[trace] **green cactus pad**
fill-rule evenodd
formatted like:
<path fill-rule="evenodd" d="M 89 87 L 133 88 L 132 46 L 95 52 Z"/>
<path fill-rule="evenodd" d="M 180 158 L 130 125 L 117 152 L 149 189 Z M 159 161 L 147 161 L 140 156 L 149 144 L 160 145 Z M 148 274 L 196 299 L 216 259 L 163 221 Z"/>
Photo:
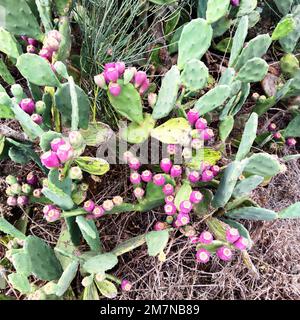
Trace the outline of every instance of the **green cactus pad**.
<path fill-rule="evenodd" d="M 234 125 L 234 117 L 229 115 L 230 116 L 226 116 L 221 122 L 219 128 L 219 133 L 221 141 L 225 142 L 229 136 L 233 129 Z"/>
<path fill-rule="evenodd" d="M 175 118 L 169 120 L 163 124 L 156 128 L 152 130 L 151 135 L 154 138 L 166 144 L 185 144 L 189 139 L 189 134 L 191 130 L 191 128 L 189 122 L 184 118 Z"/>
<path fill-rule="evenodd" d="M 71 32 L 70 22 L 68 17 L 66 16 L 62 16 L 59 21 L 59 31 L 62 36 L 62 40 L 57 54 L 54 57 L 55 61 L 60 61 L 64 62 L 69 58 L 71 50 L 72 43 Z"/>
<path fill-rule="evenodd" d="M 116 297 L 118 293 L 118 291 L 116 287 L 111 281 L 107 280 L 104 280 L 100 282 L 99 281 L 95 281 L 96 284 L 101 294 L 106 297 L 110 299 L 112 299 Z"/>
<path fill-rule="evenodd" d="M 160 119 L 167 116 L 172 110 L 175 106 L 177 98 L 179 88 L 180 84 L 180 73 L 177 67 L 173 66 L 166 74 L 162 81 L 161 88 L 159 92 L 157 101 L 154 107 L 152 117 L 155 119 Z"/>
<path fill-rule="evenodd" d="M 210 217 L 205 221 L 209 229 L 215 237 L 218 240 L 222 241 L 226 241 L 226 229 L 228 228 L 227 224 L 222 221 L 218 219 L 213 217 Z"/>
<path fill-rule="evenodd" d="M 56 106 L 60 112 L 66 125 L 70 126 L 72 119 L 72 103 L 70 89 L 70 85 L 71 84 L 67 83 L 58 88 L 55 94 L 55 102 Z M 88 97 L 86 94 L 79 86 L 75 85 L 75 89 L 79 108 L 79 127 L 83 129 L 87 129 L 88 128 L 90 109 L 90 102 Z"/>
<path fill-rule="evenodd" d="M 107 142 L 113 135 L 114 133 L 110 127 L 106 124 L 101 122 L 91 122 L 93 123 L 89 123 L 89 125 L 87 129 L 86 130 L 82 129 L 80 131 L 81 135 L 82 135 L 87 146 L 99 146 L 103 143 Z"/>
<path fill-rule="evenodd" d="M 122 242 L 123 243 L 118 244 L 111 252 L 117 256 L 123 255 L 125 253 L 130 252 L 137 248 L 145 243 L 146 239 L 145 240 L 145 235 L 142 235 L 135 237 Z"/>
<path fill-rule="evenodd" d="M 289 123 L 287 127 L 284 131 L 284 136 L 288 138 L 289 137 L 300 137 L 300 115 L 298 115 Z"/>
<path fill-rule="evenodd" d="M 50 64 L 43 58 L 39 56 L 34 54 L 27 53 L 20 56 L 17 60 L 17 66 L 21 74 L 28 80 L 32 83 L 39 86 L 47 86 L 60 87 L 61 85 L 59 81 L 51 68 Z"/>
<path fill-rule="evenodd" d="M 176 195 L 175 200 L 174 202 L 178 210 L 180 210 L 180 205 L 182 201 L 185 201 L 190 199 L 190 196 L 192 192 L 192 188 L 189 182 L 188 181 L 184 181 L 183 185 L 181 186 Z"/>
<path fill-rule="evenodd" d="M 210 164 L 212 166 L 216 164 L 222 157 L 222 156 L 221 152 L 214 150 L 210 148 L 203 148 L 203 149 L 197 152 L 191 159 L 192 160 L 187 161 L 187 167 L 188 167 L 193 170 L 197 170 L 197 171 L 201 170 L 201 162 L 205 161 L 206 162 Z"/>
<path fill-rule="evenodd" d="M 267 63 L 263 59 L 259 58 L 253 58 L 248 61 L 243 65 L 239 71 L 237 76 L 236 79 L 241 81 L 245 83 L 256 82 L 258 82 L 262 80 L 266 75 L 268 71 L 269 67 Z"/>
<path fill-rule="evenodd" d="M 46 188 L 45 187 L 42 189 L 42 193 L 50 200 L 64 210 L 70 210 L 74 207 L 74 203 L 70 195 L 67 194 L 62 190 L 58 188 L 54 185 L 52 183 L 48 185 L 50 186 Z"/>
<path fill-rule="evenodd" d="M 88 259 L 84 264 L 83 267 L 88 273 L 95 274 L 102 272 L 104 272 L 111 269 L 118 263 L 118 259 L 117 256 L 112 253 L 105 253 L 103 254 L 97 255 L 93 257 Z"/>
<path fill-rule="evenodd" d="M 23 164 L 23 165 L 29 162 L 30 161 L 30 157 L 22 150 L 19 149 L 15 147 L 10 147 L 8 153 L 9 156 L 12 161 L 19 164 Z"/>
<path fill-rule="evenodd" d="M 26 238 L 26 237 L 22 232 L 17 229 L 5 219 L 2 217 L 0 217 L 0 231 L 15 238 L 22 240 L 25 240 Z"/>
<path fill-rule="evenodd" d="M 162 230 L 160 231 L 152 231 L 146 234 L 145 238 L 147 243 L 148 251 L 149 256 L 156 256 L 162 252 L 166 247 L 169 240 L 169 231 L 167 230 Z"/>
<path fill-rule="evenodd" d="M 25 35 L 29 37 L 37 39 L 42 41 L 44 36 L 40 29 L 39 25 L 36 19 L 26 1 L 12 0 L 0 0 L 0 6 L 5 8 L 5 19 L 0 25 L 13 34 L 18 35 Z"/>
<path fill-rule="evenodd" d="M 2 28 L 0 28 L 0 51 L 4 53 L 9 57 L 13 59 L 17 59 L 22 53 L 22 50 L 20 46 L 16 40 L 14 36 L 4 29 Z"/>
<path fill-rule="evenodd" d="M 206 15 L 206 19 L 210 24 L 215 22 L 227 14 L 229 8 L 230 2 L 230 0 L 208 0 L 207 5 Z"/>
<path fill-rule="evenodd" d="M 72 261 L 64 271 L 57 283 L 56 290 L 55 294 L 59 297 L 63 296 L 70 286 L 77 273 L 79 262 L 77 261 Z"/>
<path fill-rule="evenodd" d="M 193 59 L 201 59 L 211 45 L 212 38 L 213 32 L 212 28 L 208 22 L 203 19 L 199 18 L 193 20 L 184 26 L 178 45 L 179 52 L 178 59 L 178 66 L 181 71 L 184 68 L 186 63 Z"/>
<path fill-rule="evenodd" d="M 237 183 L 236 187 L 234 188 L 233 195 L 236 198 L 242 197 L 248 195 L 260 185 L 264 180 L 264 178 L 260 176 L 256 175 L 252 175 L 254 176 L 250 176 L 250 177 L 240 181 L 241 182 Z"/>
<path fill-rule="evenodd" d="M 209 74 L 208 69 L 204 63 L 196 59 L 194 59 L 187 62 L 181 75 L 181 79 L 182 83 L 188 90 L 193 91 L 197 91 L 203 89 L 207 83 Z"/>
<path fill-rule="evenodd" d="M 278 213 L 278 218 L 283 219 L 298 219 L 300 216 L 300 202 L 298 202 L 294 204 L 283 210 Z"/>
<path fill-rule="evenodd" d="M 12 260 L 15 270 L 16 268 L 17 273 L 22 274 L 27 277 L 30 275 L 31 275 L 31 267 L 30 260 L 28 256 L 25 252 L 18 252 L 20 253 L 13 254 L 12 256 Z"/>
<path fill-rule="evenodd" d="M 98 231 L 94 221 L 90 220 L 86 220 L 83 216 L 76 216 L 76 221 L 79 227 L 84 238 L 92 251 L 101 253 L 102 249 Z"/>
<path fill-rule="evenodd" d="M 202 216 L 208 214 L 211 203 L 213 198 L 213 194 L 211 190 L 207 189 L 200 189 L 200 191 L 202 194 L 204 198 L 203 199 L 201 202 L 194 206 L 194 211 L 198 216 Z"/>
<path fill-rule="evenodd" d="M 72 180 L 68 177 L 61 178 L 60 175 L 59 169 L 55 168 L 51 168 L 48 174 L 48 180 L 50 185 L 53 185 L 58 188 L 64 191 L 67 195 L 71 195 L 72 184 Z"/>
<path fill-rule="evenodd" d="M 72 8 L 73 0 L 54 0 L 55 6 L 55 7 L 57 11 L 60 16 L 67 16 L 71 8 Z"/>
<path fill-rule="evenodd" d="M 295 55 L 288 53 L 283 56 L 280 61 L 280 67 L 283 74 L 289 78 L 293 78 L 299 68 L 299 62 Z"/>
<path fill-rule="evenodd" d="M 116 111 L 128 119 L 139 124 L 143 123 L 143 108 L 141 98 L 138 92 L 133 85 L 129 83 L 125 85 L 119 79 L 119 83 L 121 87 L 121 94 L 116 97 L 110 94 L 109 90 L 107 91 L 110 102 Z"/>
<path fill-rule="evenodd" d="M 241 160 L 242 160 L 247 156 L 250 151 L 254 141 L 255 141 L 257 132 L 258 124 L 258 116 L 256 113 L 252 113 L 245 126 L 245 127 L 240 145 L 238 151 L 236 155 L 236 160 L 240 161 Z"/>
<path fill-rule="evenodd" d="M 93 283 L 92 284 L 84 288 L 82 300 L 94 301 L 98 301 L 99 299 L 99 295 L 96 286 L 93 281 Z"/>
<path fill-rule="evenodd" d="M 247 15 L 254 11 L 254 10 L 257 6 L 257 0 L 241 0 L 239 5 L 239 9 L 237 15 L 237 17 L 241 17 L 245 15 Z"/>
<path fill-rule="evenodd" d="M 62 269 L 60 264 L 58 260 L 55 255 L 54 250 L 50 247 L 42 240 L 34 236 L 28 236 L 26 240 L 25 239 L 24 249 L 30 260 L 32 270 L 32 274 L 34 274 L 38 279 L 49 281 L 59 279 L 62 273 Z"/>
<path fill-rule="evenodd" d="M 226 101 L 230 94 L 230 87 L 226 85 L 219 85 L 209 91 L 198 100 L 195 105 L 195 109 L 202 115 L 212 111 L 223 104 Z"/>
<path fill-rule="evenodd" d="M 96 158 L 88 157 L 78 157 L 75 161 L 78 166 L 84 171 L 94 175 L 102 175 L 109 171 L 110 166 L 109 165 L 106 160 Z"/>
<path fill-rule="evenodd" d="M 224 215 L 232 219 L 242 219 L 247 220 L 262 221 L 260 220 L 267 221 L 271 221 L 277 219 L 277 215 L 274 211 L 262 208 L 252 207 L 245 207 L 237 209 L 228 212 Z"/>
<path fill-rule="evenodd" d="M 23 294 L 27 294 L 31 292 L 31 287 L 29 281 L 25 275 L 18 273 L 12 273 L 8 275 L 8 279 L 10 283 L 13 287 L 14 288 Z"/>
<path fill-rule="evenodd" d="M 0 60 L 0 77 L 7 83 L 11 85 L 13 85 L 15 83 L 15 79 L 13 77 L 5 64 L 1 58 Z"/>
<path fill-rule="evenodd" d="M 286 17 L 278 23 L 275 29 L 272 34 L 272 40 L 275 41 L 285 37 L 289 35 L 289 33 L 290 33 L 296 29 L 296 21 L 291 17 Z"/>
<path fill-rule="evenodd" d="M 48 132 L 44 132 L 40 137 L 40 146 L 45 153 L 51 149 L 51 141 L 57 138 L 61 138 L 62 136 L 60 133 L 52 131 L 46 131 Z"/>
<path fill-rule="evenodd" d="M 35 0 L 37 8 L 39 12 L 39 15 L 40 17 L 46 33 L 53 29 L 52 21 L 51 2 L 50 0 Z"/>
<path fill-rule="evenodd" d="M 278 9 L 283 15 L 287 15 L 290 11 L 293 4 L 294 0 L 274 0 L 274 2 L 276 5 Z"/>

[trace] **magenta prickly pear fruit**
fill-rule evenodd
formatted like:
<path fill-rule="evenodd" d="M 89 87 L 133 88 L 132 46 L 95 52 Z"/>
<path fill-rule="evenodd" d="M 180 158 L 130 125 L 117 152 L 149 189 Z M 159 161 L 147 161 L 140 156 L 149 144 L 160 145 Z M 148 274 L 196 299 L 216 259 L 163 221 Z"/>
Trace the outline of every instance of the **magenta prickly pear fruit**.
<path fill-rule="evenodd" d="M 69 178 L 73 180 L 81 180 L 83 179 L 83 175 L 82 171 L 80 167 L 77 166 L 75 167 L 70 168 L 69 172 L 68 173 Z"/>
<path fill-rule="evenodd" d="M 43 119 L 42 116 L 36 113 L 35 113 L 31 115 L 31 118 L 36 124 L 41 125 L 43 123 Z"/>
<path fill-rule="evenodd" d="M 167 196 L 172 195 L 174 192 L 174 188 L 171 184 L 167 184 L 165 185 L 164 185 L 163 189 L 163 193 Z"/>
<path fill-rule="evenodd" d="M 7 199 L 7 205 L 12 206 L 16 206 L 17 204 L 17 199 L 15 197 L 9 196 Z"/>
<path fill-rule="evenodd" d="M 121 284 L 121 288 L 122 290 L 127 292 L 131 291 L 132 287 L 131 281 L 130 283 L 129 281 L 125 279 L 123 280 L 122 280 Z"/>
<path fill-rule="evenodd" d="M 280 132 L 276 132 L 273 134 L 273 138 L 276 140 L 280 140 L 282 137 L 281 133 Z"/>
<path fill-rule="evenodd" d="M 161 160 L 160 164 L 160 168 L 161 168 L 163 172 L 168 173 L 169 173 L 172 166 L 172 162 L 169 158 L 165 158 Z"/>
<path fill-rule="evenodd" d="M 195 138 L 193 140 L 192 138 L 191 146 L 193 149 L 198 150 L 202 148 L 203 148 L 203 141 L 201 139 Z"/>
<path fill-rule="evenodd" d="M 149 93 L 148 96 L 148 102 L 150 107 L 153 108 L 154 108 L 155 105 L 157 101 L 157 94 L 155 93 Z"/>
<path fill-rule="evenodd" d="M 152 172 L 148 170 L 146 170 L 142 172 L 141 177 L 142 180 L 147 183 L 151 181 L 152 180 L 152 176 L 153 176 Z"/>
<path fill-rule="evenodd" d="M 164 207 L 164 211 L 167 215 L 171 215 L 170 216 L 175 214 L 177 211 L 176 207 L 173 203 L 169 203 L 165 205 Z"/>
<path fill-rule="evenodd" d="M 87 212 L 93 212 L 94 208 L 95 210 L 95 205 L 94 201 L 90 200 L 86 201 L 85 202 L 83 205 L 83 209 Z"/>
<path fill-rule="evenodd" d="M 8 185 L 12 185 L 17 183 L 17 178 L 15 176 L 9 175 L 8 175 L 5 180 Z"/>
<path fill-rule="evenodd" d="M 185 226 L 183 230 L 184 235 L 188 237 L 192 237 L 196 235 L 196 229 L 195 231 L 194 227 L 190 226 Z"/>
<path fill-rule="evenodd" d="M 209 170 L 205 170 L 202 174 L 201 180 L 204 182 L 208 182 L 214 179 L 214 175 L 213 172 Z"/>
<path fill-rule="evenodd" d="M 199 242 L 199 238 L 196 236 L 190 236 L 192 237 L 188 237 L 190 238 L 190 242 L 193 244 L 195 244 Z"/>
<path fill-rule="evenodd" d="M 119 76 L 122 76 L 124 74 L 125 70 L 126 67 L 124 62 L 116 62 L 115 64 L 115 68 L 117 69 Z"/>
<path fill-rule="evenodd" d="M 190 196 L 190 202 L 194 204 L 196 204 L 200 203 L 203 199 L 204 198 L 201 192 L 197 191 L 192 191 L 191 195 Z"/>
<path fill-rule="evenodd" d="M 133 172 L 132 174 L 131 172 L 130 178 L 130 182 L 133 184 L 140 184 L 141 182 L 141 177 L 139 173 L 135 172 Z"/>
<path fill-rule="evenodd" d="M 200 171 L 203 172 L 206 170 L 209 170 L 211 167 L 210 163 L 209 163 L 205 161 L 203 161 L 202 163 L 201 161 L 200 167 Z"/>
<path fill-rule="evenodd" d="M 198 250 L 197 249 L 196 257 L 196 261 L 199 263 L 207 263 L 210 259 L 210 255 L 209 251 L 203 248 L 202 248 Z"/>
<path fill-rule="evenodd" d="M 211 140 L 214 136 L 214 134 L 212 130 L 210 129 L 204 129 L 200 134 L 201 139 L 203 139 L 205 141 Z"/>
<path fill-rule="evenodd" d="M 37 45 L 38 47 L 38 41 L 37 40 L 32 38 L 28 38 L 27 40 L 28 44 L 36 47 Z"/>
<path fill-rule="evenodd" d="M 153 183 L 158 186 L 163 186 L 165 183 L 165 177 L 161 174 L 157 174 L 153 176 Z"/>
<path fill-rule="evenodd" d="M 103 89 L 106 89 L 107 88 L 106 81 L 106 80 L 103 73 L 95 76 L 94 77 L 94 81 L 97 86 Z"/>
<path fill-rule="evenodd" d="M 68 143 L 66 143 L 58 147 L 57 151 L 57 155 L 59 159 L 62 163 L 64 163 L 71 159 L 74 153 L 73 150 L 72 146 Z"/>
<path fill-rule="evenodd" d="M 114 62 L 109 62 L 111 63 L 106 63 L 104 67 L 105 70 L 107 70 L 111 68 L 115 68 L 116 67 L 116 63 Z"/>
<path fill-rule="evenodd" d="M 189 122 L 192 125 L 190 126 L 194 126 L 199 118 L 199 112 L 193 109 L 191 109 L 187 114 L 187 118 Z"/>
<path fill-rule="evenodd" d="M 178 146 L 174 144 L 170 144 L 167 146 L 167 150 L 168 154 L 173 155 L 175 155 L 176 154 L 178 150 Z"/>
<path fill-rule="evenodd" d="M 277 127 L 278 126 L 274 123 L 270 123 L 268 127 L 268 131 L 272 132 L 276 131 Z"/>
<path fill-rule="evenodd" d="M 115 96 L 115 97 L 120 95 L 121 93 L 121 86 L 117 83 L 110 83 L 109 86 L 109 90 L 112 95 Z"/>
<path fill-rule="evenodd" d="M 27 53 L 31 53 L 32 54 L 36 53 L 36 47 L 32 45 L 28 45 L 26 48 Z"/>
<path fill-rule="evenodd" d="M 195 183 L 199 182 L 200 178 L 200 176 L 199 172 L 195 171 L 193 171 L 189 173 L 188 178 L 191 183 Z"/>
<path fill-rule="evenodd" d="M 188 200 L 184 200 L 186 201 L 182 201 L 180 204 L 180 211 L 185 214 L 186 214 L 190 213 L 193 207 L 191 202 Z"/>
<path fill-rule="evenodd" d="M 170 195 L 166 197 L 165 198 L 165 203 L 168 204 L 173 204 L 175 199 L 174 196 Z"/>
<path fill-rule="evenodd" d="M 228 228 L 226 231 L 226 240 L 231 243 L 233 243 L 237 241 L 239 239 L 240 235 L 238 230 L 234 228 Z"/>
<path fill-rule="evenodd" d="M 57 168 L 61 165 L 60 164 L 59 160 L 56 154 L 52 151 L 48 151 L 41 156 L 41 160 L 42 164 L 48 168 Z"/>
<path fill-rule="evenodd" d="M 103 202 L 102 206 L 105 211 L 110 211 L 114 208 L 114 204 L 112 200 L 107 200 Z"/>
<path fill-rule="evenodd" d="M 240 0 L 232 0 L 230 1 L 231 5 L 237 7 L 235 6 L 239 6 L 240 2 Z"/>
<path fill-rule="evenodd" d="M 215 177 L 218 176 L 219 172 L 220 174 L 220 167 L 216 165 L 215 165 L 210 168 L 210 172 L 211 170 L 212 172 Z"/>
<path fill-rule="evenodd" d="M 166 227 L 165 223 L 161 222 L 156 222 L 153 228 L 155 231 L 160 231 L 166 229 Z"/>
<path fill-rule="evenodd" d="M 22 187 L 22 193 L 26 194 L 27 195 L 31 193 L 32 189 L 32 187 L 28 184 L 23 184 Z"/>
<path fill-rule="evenodd" d="M 181 166 L 177 165 L 173 165 L 170 171 L 171 178 L 172 176 L 173 178 L 181 176 L 182 172 L 182 170 Z"/>
<path fill-rule="evenodd" d="M 30 115 L 34 113 L 35 109 L 35 104 L 33 100 L 29 98 L 25 98 L 27 99 L 22 99 L 20 103 L 20 106 L 24 112 L 25 110 L 25 112 Z"/>
<path fill-rule="evenodd" d="M 105 71 L 105 75 L 108 80 L 112 82 L 116 82 L 119 78 L 119 74 L 117 69 L 115 68 L 109 68 Z"/>
<path fill-rule="evenodd" d="M 37 184 L 38 182 L 38 177 L 32 172 L 30 172 L 26 177 L 26 181 L 28 184 L 33 186 Z"/>
<path fill-rule="evenodd" d="M 95 206 L 92 212 L 94 218 L 98 218 L 102 217 L 105 213 L 105 211 L 103 207 L 101 206 Z"/>
<path fill-rule="evenodd" d="M 19 196 L 17 199 L 17 203 L 19 206 L 23 206 L 27 205 L 29 201 L 28 202 L 28 197 L 26 196 Z"/>
<path fill-rule="evenodd" d="M 239 237 L 237 241 L 235 242 L 234 243 L 235 248 L 240 249 L 238 250 L 243 250 L 247 249 L 249 245 L 249 241 L 247 239 L 243 237 Z"/>
<path fill-rule="evenodd" d="M 134 158 L 134 155 L 131 153 L 133 152 L 127 151 L 125 152 L 124 152 L 123 156 L 123 160 L 128 163 L 130 160 L 130 159 Z"/>
<path fill-rule="evenodd" d="M 38 188 L 40 189 L 37 189 L 33 190 L 33 196 L 37 198 L 41 198 L 42 194 L 42 189 Z"/>
<path fill-rule="evenodd" d="M 139 71 L 135 74 L 134 79 L 134 83 L 136 88 L 138 88 L 146 81 L 147 77 L 146 73 L 142 71 Z"/>
<path fill-rule="evenodd" d="M 195 128 L 199 130 L 205 130 L 207 127 L 207 120 L 203 118 L 199 118 L 196 122 L 195 124 Z"/>
<path fill-rule="evenodd" d="M 58 218 L 59 220 L 61 216 L 61 212 L 58 208 L 54 208 L 50 210 L 45 214 L 44 218 L 49 222 L 54 222 L 58 220 Z"/>
<path fill-rule="evenodd" d="M 124 200 L 123 199 L 121 196 L 115 196 L 115 198 L 114 196 L 112 200 L 114 204 L 114 205 L 119 206 L 123 203 Z"/>
<path fill-rule="evenodd" d="M 59 42 L 61 42 L 62 38 L 62 36 L 60 32 L 56 30 L 52 30 L 48 32 L 47 37 L 49 38 L 53 38 L 57 40 Z"/>
<path fill-rule="evenodd" d="M 130 169 L 134 170 L 138 170 L 141 166 L 141 165 L 140 161 L 136 158 L 131 158 L 129 161 L 129 165 Z"/>
<path fill-rule="evenodd" d="M 84 139 L 82 135 L 79 131 L 71 131 L 68 136 L 69 140 L 70 143 L 73 148 L 78 149 L 76 148 L 81 148 L 84 144 Z"/>
<path fill-rule="evenodd" d="M 138 187 L 134 189 L 134 196 L 138 199 L 142 199 L 145 193 L 144 189 L 143 189 L 139 187 Z"/>
<path fill-rule="evenodd" d="M 60 138 L 55 138 L 57 139 L 52 140 L 50 146 L 51 144 L 51 150 L 55 152 L 57 152 L 58 148 L 61 146 L 66 144 L 66 141 L 64 139 Z"/>
<path fill-rule="evenodd" d="M 52 37 L 48 37 L 46 40 L 43 48 L 48 49 L 50 51 L 54 52 L 58 51 L 59 47 L 60 47 L 60 43 L 54 38 Z"/>
<path fill-rule="evenodd" d="M 180 226 L 184 226 L 190 223 L 190 216 L 187 214 L 182 212 L 178 214 L 176 221 L 178 221 Z"/>
<path fill-rule="evenodd" d="M 146 79 L 141 86 L 139 92 L 140 95 L 144 95 L 146 93 L 150 86 L 150 82 L 149 79 Z"/>
<path fill-rule="evenodd" d="M 20 36 L 20 37 L 23 41 L 27 42 L 28 38 L 27 36 L 23 35 Z"/>
<path fill-rule="evenodd" d="M 201 233 L 199 237 L 199 242 L 206 244 L 211 244 L 213 240 L 213 235 L 209 232 L 207 231 L 205 231 Z"/>
<path fill-rule="evenodd" d="M 40 49 L 39 56 L 49 61 L 52 59 L 52 53 L 53 55 L 52 51 L 48 50 L 50 49 L 43 48 L 41 51 Z"/>
<path fill-rule="evenodd" d="M 220 259 L 224 261 L 230 261 L 232 258 L 232 251 L 228 248 L 224 246 L 223 246 L 219 248 L 218 248 L 216 252 L 216 253 L 219 258 Z"/>
<path fill-rule="evenodd" d="M 296 146 L 297 142 L 295 138 L 288 138 L 286 141 L 287 146 L 292 147 Z"/>
<path fill-rule="evenodd" d="M 54 205 L 46 205 L 45 207 L 44 205 L 43 212 L 44 215 L 48 214 L 49 211 L 56 208 Z"/>

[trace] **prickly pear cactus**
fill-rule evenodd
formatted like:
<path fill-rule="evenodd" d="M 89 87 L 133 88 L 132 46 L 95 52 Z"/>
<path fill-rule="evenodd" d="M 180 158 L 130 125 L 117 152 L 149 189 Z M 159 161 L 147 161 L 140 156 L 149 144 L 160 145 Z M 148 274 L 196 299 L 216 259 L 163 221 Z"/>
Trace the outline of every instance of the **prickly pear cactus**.
<path fill-rule="evenodd" d="M 20 46 L 13 35 L 1 27 L 0 30 L 0 51 L 4 53 L 9 57 L 13 59 L 17 59 L 22 53 L 22 50 Z"/>
<path fill-rule="evenodd" d="M 206 19 L 209 23 L 213 23 L 215 22 L 224 16 L 227 12 L 229 8 L 230 2 L 230 0 L 208 0 L 207 5 L 206 15 Z"/>
<path fill-rule="evenodd" d="M 289 78 L 293 78 L 299 68 L 299 62 L 295 55 L 291 54 L 292 53 L 287 53 L 281 58 L 280 62 L 280 66 L 281 70 L 286 77 Z"/>

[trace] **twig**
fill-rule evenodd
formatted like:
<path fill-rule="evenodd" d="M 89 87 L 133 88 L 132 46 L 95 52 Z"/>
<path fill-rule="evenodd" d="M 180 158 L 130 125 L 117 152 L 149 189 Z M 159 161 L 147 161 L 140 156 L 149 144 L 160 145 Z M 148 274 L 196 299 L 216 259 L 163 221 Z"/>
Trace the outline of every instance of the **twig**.
<path fill-rule="evenodd" d="M 16 131 L 7 126 L 8 125 L 1 124 L 0 127 L 0 134 L 6 137 L 13 138 L 20 141 L 25 142 L 29 142 L 29 141 L 24 133 Z"/>

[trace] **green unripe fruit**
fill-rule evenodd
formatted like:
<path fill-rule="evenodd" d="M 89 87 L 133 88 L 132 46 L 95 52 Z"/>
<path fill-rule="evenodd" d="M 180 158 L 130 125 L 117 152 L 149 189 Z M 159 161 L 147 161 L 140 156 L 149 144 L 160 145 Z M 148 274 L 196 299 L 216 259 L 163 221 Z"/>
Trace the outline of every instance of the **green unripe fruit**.
<path fill-rule="evenodd" d="M 166 221 L 168 224 L 172 224 L 174 220 L 173 216 L 167 216 Z"/>
<path fill-rule="evenodd" d="M 17 183 L 17 178 L 15 176 L 9 175 L 8 175 L 5 180 L 8 185 L 12 185 Z"/>
<path fill-rule="evenodd" d="M 293 78 L 296 72 L 298 71 L 299 67 L 299 62 L 295 55 L 288 53 L 283 56 L 280 61 L 280 67 L 282 72 L 285 76 L 289 78 Z"/>
<path fill-rule="evenodd" d="M 84 139 L 80 132 L 78 131 L 73 131 L 69 133 L 69 141 L 73 148 L 77 149 L 82 147 L 84 144 Z"/>
<path fill-rule="evenodd" d="M 6 194 L 9 196 L 13 196 L 16 195 L 12 192 L 11 187 L 10 185 L 6 190 Z"/>
<path fill-rule="evenodd" d="M 22 192 L 27 195 L 31 193 L 32 189 L 32 187 L 28 184 L 23 184 L 22 187 Z"/>
<path fill-rule="evenodd" d="M 11 192 L 15 195 L 17 195 L 21 194 L 22 190 L 22 189 L 21 185 L 20 185 L 16 183 L 11 186 Z"/>
<path fill-rule="evenodd" d="M 35 106 L 36 108 L 36 113 L 40 114 L 41 115 L 45 112 L 46 108 L 46 106 L 44 102 L 42 101 L 37 101 Z"/>
<path fill-rule="evenodd" d="M 21 85 L 17 84 L 15 84 L 11 86 L 11 92 L 16 99 L 18 104 L 24 97 L 24 92 Z"/>
<path fill-rule="evenodd" d="M 69 178 L 73 180 L 81 180 L 83 178 L 83 174 L 81 169 L 79 169 L 81 168 L 77 166 L 75 167 L 70 168 L 69 173 Z"/>
<path fill-rule="evenodd" d="M 89 189 L 89 185 L 85 183 L 83 183 L 79 186 L 80 190 L 85 191 L 87 191 Z"/>

